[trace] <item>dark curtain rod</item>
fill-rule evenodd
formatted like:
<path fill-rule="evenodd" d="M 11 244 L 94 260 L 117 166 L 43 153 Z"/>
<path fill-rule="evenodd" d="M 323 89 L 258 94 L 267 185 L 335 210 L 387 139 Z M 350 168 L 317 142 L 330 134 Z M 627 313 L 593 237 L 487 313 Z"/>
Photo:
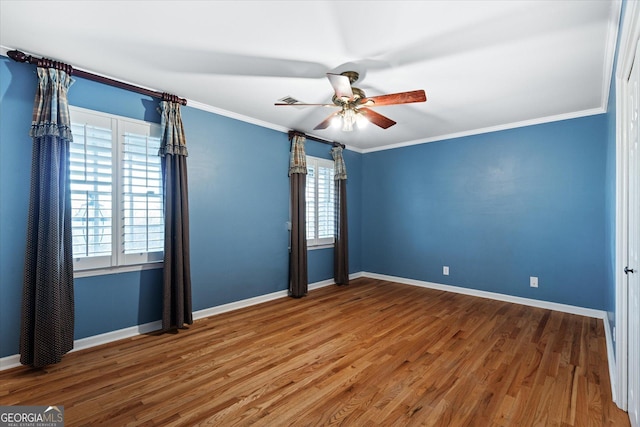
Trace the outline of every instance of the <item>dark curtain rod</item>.
<path fill-rule="evenodd" d="M 343 149 L 346 148 L 344 144 L 341 144 L 337 142 L 326 140 L 309 135 L 306 135 L 305 133 L 297 131 L 289 131 L 288 134 L 290 141 L 294 135 L 306 137 L 305 138 L 307 139 L 334 146 L 339 146 L 343 148 Z"/>
<path fill-rule="evenodd" d="M 7 55 L 16 62 L 34 64 L 39 67 L 52 68 L 58 69 L 64 71 L 68 74 L 127 90 L 167 101 L 180 103 L 182 105 L 187 105 L 187 100 L 171 94 L 151 90 L 112 79 L 81 70 L 75 69 L 71 66 L 67 64 L 45 58 L 37 58 L 17 50 L 7 51 Z"/>

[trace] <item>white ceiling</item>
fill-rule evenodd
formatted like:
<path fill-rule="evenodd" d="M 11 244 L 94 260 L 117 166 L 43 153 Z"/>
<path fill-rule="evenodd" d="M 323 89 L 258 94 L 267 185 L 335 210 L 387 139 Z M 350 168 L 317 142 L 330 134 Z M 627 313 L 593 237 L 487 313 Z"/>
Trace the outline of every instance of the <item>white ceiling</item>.
<path fill-rule="evenodd" d="M 75 67 L 189 99 L 190 104 L 280 130 L 296 129 L 318 137 L 338 141 L 364 152 L 384 147 L 405 145 L 526 124 L 605 112 L 620 8 L 619 1 L 518 1 L 93 1 L 0 1 L 0 46 L 66 62 Z M 334 129 L 312 130 L 334 110 L 321 107 L 277 107 L 272 104 L 287 95 L 308 103 L 330 103 L 333 91 L 324 73 L 357 70 L 362 76 L 354 85 L 363 89 L 368 96 L 424 89 L 428 99 L 426 103 L 375 107 L 376 111 L 398 122 L 386 131 L 373 125 L 349 133 Z"/>

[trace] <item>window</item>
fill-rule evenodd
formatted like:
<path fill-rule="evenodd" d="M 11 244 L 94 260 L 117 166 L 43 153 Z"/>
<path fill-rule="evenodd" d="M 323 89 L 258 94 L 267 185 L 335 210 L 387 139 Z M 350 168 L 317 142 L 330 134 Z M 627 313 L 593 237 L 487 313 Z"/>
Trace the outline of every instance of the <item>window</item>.
<path fill-rule="evenodd" d="M 161 261 L 163 256 L 164 238 L 162 180 L 161 159 L 158 155 L 160 140 L 160 125 L 82 109 L 70 106 L 73 140 L 70 146 L 70 175 L 74 269 L 79 270 L 125 266 Z"/>
<path fill-rule="evenodd" d="M 306 211 L 307 243 L 308 247 L 327 245 L 332 245 L 334 241 L 335 220 L 334 205 L 334 196 L 335 192 L 334 181 L 334 161 L 308 156 L 307 157 L 306 198 Z"/>

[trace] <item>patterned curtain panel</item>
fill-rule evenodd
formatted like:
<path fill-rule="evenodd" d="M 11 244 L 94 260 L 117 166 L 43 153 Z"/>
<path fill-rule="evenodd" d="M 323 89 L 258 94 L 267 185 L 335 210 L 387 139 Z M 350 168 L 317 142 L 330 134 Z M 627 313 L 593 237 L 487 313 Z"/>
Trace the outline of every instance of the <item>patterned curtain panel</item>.
<path fill-rule="evenodd" d="M 343 148 L 339 146 L 332 148 L 331 153 L 334 160 L 334 165 L 335 173 L 334 177 L 335 181 L 335 195 L 336 199 L 335 208 L 335 225 L 334 270 L 334 280 L 337 285 L 347 285 L 349 282 L 348 240 L 347 211 L 347 200 L 346 185 L 347 175 L 346 168 L 343 157 Z"/>
<path fill-rule="evenodd" d="M 34 104 L 32 127 L 30 132 L 33 142 L 30 199 L 27 227 L 27 237 L 23 291 L 20 344 L 21 364 L 41 367 L 60 362 L 62 356 L 73 348 L 74 332 L 74 296 L 69 169 L 69 144 L 72 138 L 67 97 L 67 91 L 72 82 L 71 77 L 63 71 L 45 68 L 37 68 L 39 82 Z"/>
<path fill-rule="evenodd" d="M 163 171 L 165 228 L 164 264 L 163 269 L 163 308 L 162 327 L 164 331 L 184 327 L 184 324 L 193 324 L 192 308 L 190 262 L 187 166 L 186 159 L 188 155 L 180 110 L 180 106 L 177 102 L 161 101 L 160 106 L 162 134 L 161 148 L 158 154 L 163 157 L 162 165 Z"/>
<path fill-rule="evenodd" d="M 307 244 L 306 235 L 306 178 L 307 170 L 304 146 L 306 138 L 295 134 L 292 139 L 289 173 L 290 181 L 291 217 L 291 238 L 289 268 L 289 295 L 298 298 L 306 295 L 308 290 Z"/>

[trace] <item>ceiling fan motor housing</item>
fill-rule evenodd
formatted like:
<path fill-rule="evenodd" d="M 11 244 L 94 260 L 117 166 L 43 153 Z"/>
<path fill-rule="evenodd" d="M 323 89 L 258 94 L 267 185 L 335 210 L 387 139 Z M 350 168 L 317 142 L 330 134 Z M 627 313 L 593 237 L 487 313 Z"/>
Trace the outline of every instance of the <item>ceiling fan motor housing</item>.
<path fill-rule="evenodd" d="M 344 99 L 347 97 L 339 97 L 334 94 L 332 98 L 332 102 L 339 107 L 343 107 L 348 104 L 359 104 L 359 100 L 366 98 L 364 91 L 356 87 L 352 87 L 353 98 L 349 99 Z"/>
<path fill-rule="evenodd" d="M 357 81 L 359 77 L 359 73 L 354 71 L 344 71 L 346 72 L 342 72 L 341 75 L 348 77 L 350 81 L 350 84 L 352 84 L 356 81 Z"/>

